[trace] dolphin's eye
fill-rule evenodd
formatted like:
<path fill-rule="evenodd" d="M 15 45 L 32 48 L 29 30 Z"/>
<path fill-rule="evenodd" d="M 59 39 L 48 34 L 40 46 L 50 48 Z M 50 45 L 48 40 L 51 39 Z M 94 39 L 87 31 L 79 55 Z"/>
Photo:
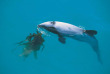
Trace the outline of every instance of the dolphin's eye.
<path fill-rule="evenodd" d="M 54 25 L 55 23 L 55 21 L 53 21 L 50 23 Z"/>

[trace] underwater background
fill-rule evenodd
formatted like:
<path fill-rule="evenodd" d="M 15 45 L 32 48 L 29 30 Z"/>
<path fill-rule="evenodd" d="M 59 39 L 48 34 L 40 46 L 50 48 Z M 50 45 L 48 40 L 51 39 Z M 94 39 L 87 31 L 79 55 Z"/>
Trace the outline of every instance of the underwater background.
<path fill-rule="evenodd" d="M 0 0 L 0 74 L 110 74 L 110 1 L 108 0 Z M 32 52 L 27 59 L 24 62 L 23 57 L 18 56 L 20 55 L 22 51 L 22 47 L 18 48 L 13 54 L 12 51 L 15 47 L 16 49 L 16 43 L 25 39 L 29 34 L 30 33 L 35 33 L 37 28 L 37 25 L 41 23 L 47 21 L 58 21 L 65 22 L 76 25 L 76 26 L 80 26 L 86 29 L 91 30 L 96 30 L 99 32 L 96 36 L 99 42 L 101 57 L 103 64 L 102 64 L 98 61 L 96 53 L 93 50 L 88 44 L 74 40 L 70 38 L 67 38 L 67 40 L 66 44 L 61 44 L 58 40 L 58 39 L 57 35 L 53 34 L 49 36 L 45 37 L 45 41 L 44 43 L 45 47 L 43 51 L 38 51 L 38 57 L 36 60 L 33 56 Z"/>

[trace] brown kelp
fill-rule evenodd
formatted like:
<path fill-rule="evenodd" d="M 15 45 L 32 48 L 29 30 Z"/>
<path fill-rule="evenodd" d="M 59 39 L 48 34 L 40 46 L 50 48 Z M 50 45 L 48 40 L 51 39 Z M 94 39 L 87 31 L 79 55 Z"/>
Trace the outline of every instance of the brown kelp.
<path fill-rule="evenodd" d="M 31 52 L 35 53 L 34 54 L 34 57 L 37 58 L 37 51 L 41 49 L 41 45 L 42 47 L 43 45 L 42 50 L 44 49 L 44 44 L 43 44 L 45 40 L 44 41 L 44 37 L 42 37 L 42 33 L 40 33 L 37 29 L 37 34 L 33 33 L 32 35 L 30 32 L 30 35 L 26 37 L 26 39 L 25 40 L 18 43 L 16 44 L 19 46 L 24 46 L 23 49 L 22 55 L 21 53 L 19 56 L 23 56 L 24 58 L 28 57 Z"/>

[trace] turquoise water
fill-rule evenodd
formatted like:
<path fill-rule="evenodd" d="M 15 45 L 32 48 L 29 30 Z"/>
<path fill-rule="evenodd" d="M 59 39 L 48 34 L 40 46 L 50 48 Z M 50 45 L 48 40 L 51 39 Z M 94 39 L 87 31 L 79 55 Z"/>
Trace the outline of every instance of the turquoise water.
<path fill-rule="evenodd" d="M 110 1 L 104 0 L 0 0 L 0 74 L 110 74 L 110 27 L 110 4 L 109 6 Z M 97 56 L 96 54 L 88 44 L 81 42 L 68 38 L 66 44 L 62 44 L 58 41 L 58 37 L 53 34 L 49 35 L 51 36 L 45 37 L 45 43 L 44 41 L 45 48 L 43 51 L 39 51 L 38 54 L 38 60 L 34 59 L 33 54 L 29 54 L 31 55 L 24 61 L 23 58 L 18 56 L 21 52 L 22 48 L 17 49 L 15 53 L 10 52 L 16 47 L 16 43 L 20 41 L 25 39 L 25 37 L 30 34 L 28 33 L 33 33 L 36 31 L 37 25 L 41 23 L 48 21 L 58 21 L 65 22 L 73 24 L 77 26 L 81 26 L 89 30 L 97 30 L 99 34 L 95 35 L 99 42 L 101 57 L 103 64 L 100 64 L 98 60 L 97 61 Z"/>

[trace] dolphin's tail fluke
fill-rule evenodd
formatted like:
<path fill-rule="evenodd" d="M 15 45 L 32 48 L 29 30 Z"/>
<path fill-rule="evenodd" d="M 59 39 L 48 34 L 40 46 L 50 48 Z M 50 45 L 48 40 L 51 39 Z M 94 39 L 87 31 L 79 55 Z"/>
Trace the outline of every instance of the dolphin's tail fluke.
<path fill-rule="evenodd" d="M 102 64 L 101 56 L 100 53 L 99 49 L 98 44 L 97 45 L 96 43 L 92 45 L 93 50 L 95 51 L 97 55 L 98 61 Z"/>
<path fill-rule="evenodd" d="M 96 53 L 98 58 L 98 61 L 102 64 L 101 56 L 100 53 L 99 49 L 98 40 L 94 37 L 93 36 L 93 40 L 89 42 L 89 43 L 93 49 Z"/>

